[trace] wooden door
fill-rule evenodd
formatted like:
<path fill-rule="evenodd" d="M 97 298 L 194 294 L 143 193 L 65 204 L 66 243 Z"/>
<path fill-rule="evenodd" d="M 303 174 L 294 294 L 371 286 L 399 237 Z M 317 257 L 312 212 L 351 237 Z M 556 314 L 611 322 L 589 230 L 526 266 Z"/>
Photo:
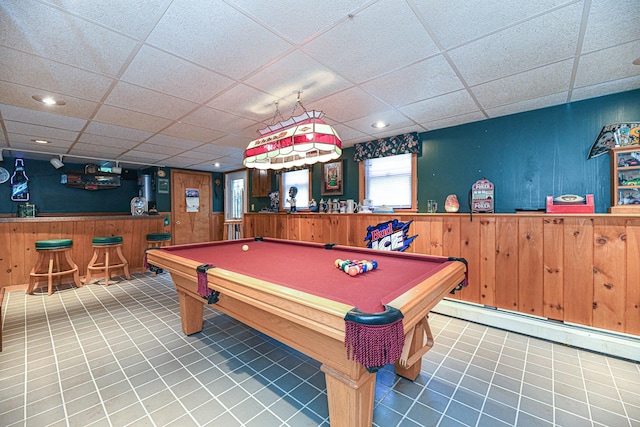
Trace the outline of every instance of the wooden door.
<path fill-rule="evenodd" d="M 205 242 L 211 240 L 210 219 L 212 208 L 211 192 L 212 188 L 212 174 L 201 172 L 171 170 L 172 215 L 173 219 L 172 229 L 173 243 L 178 244 Z M 190 198 L 188 204 L 187 195 L 188 191 Z M 197 193 L 198 199 L 193 198 Z"/>

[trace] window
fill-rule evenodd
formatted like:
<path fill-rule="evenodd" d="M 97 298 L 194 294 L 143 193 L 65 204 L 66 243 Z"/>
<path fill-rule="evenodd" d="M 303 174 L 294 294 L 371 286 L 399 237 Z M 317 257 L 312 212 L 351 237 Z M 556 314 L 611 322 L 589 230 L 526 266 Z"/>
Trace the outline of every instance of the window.
<path fill-rule="evenodd" d="M 369 159 L 361 162 L 361 172 L 363 180 L 364 191 L 363 198 L 372 200 L 374 206 L 378 207 L 384 205 L 398 209 L 415 209 L 415 203 L 417 191 L 414 173 L 416 157 L 413 153 Z"/>
<path fill-rule="evenodd" d="M 296 201 L 296 209 L 307 209 L 309 204 L 310 196 L 310 187 L 311 183 L 310 174 L 310 170 L 306 169 L 299 170 L 282 173 L 281 198 L 283 203 L 280 205 L 287 210 L 291 207 L 288 201 L 289 197 L 289 191 L 291 187 L 296 187 L 298 191 L 295 197 Z"/>

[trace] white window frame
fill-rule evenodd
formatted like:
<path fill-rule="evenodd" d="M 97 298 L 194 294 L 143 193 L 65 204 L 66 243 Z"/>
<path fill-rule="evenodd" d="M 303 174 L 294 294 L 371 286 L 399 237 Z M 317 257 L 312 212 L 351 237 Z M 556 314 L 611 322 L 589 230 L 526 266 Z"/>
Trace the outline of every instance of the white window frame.
<path fill-rule="evenodd" d="M 411 202 L 410 207 L 404 208 L 398 208 L 388 205 L 386 206 L 394 207 L 394 211 L 405 212 L 417 212 L 417 154 L 411 154 Z M 365 164 L 366 160 L 364 160 L 359 162 L 359 197 L 361 201 L 366 199 L 367 189 L 368 181 L 367 183 Z M 386 203 L 384 200 L 373 200 L 374 206 L 380 206 Z"/>
<path fill-rule="evenodd" d="M 300 170 L 284 172 L 280 175 L 280 209 L 288 211 L 290 209 L 290 205 L 288 201 L 289 197 L 289 188 L 293 185 L 299 188 L 296 198 L 296 210 L 309 210 L 309 202 L 312 197 L 312 178 L 311 169 L 302 169 Z M 297 181 L 292 184 L 287 184 L 287 174 L 295 174 L 301 181 Z M 299 183 L 304 180 L 305 176 L 307 181 L 305 186 Z M 306 186 L 306 193 L 305 191 L 305 187 Z"/>

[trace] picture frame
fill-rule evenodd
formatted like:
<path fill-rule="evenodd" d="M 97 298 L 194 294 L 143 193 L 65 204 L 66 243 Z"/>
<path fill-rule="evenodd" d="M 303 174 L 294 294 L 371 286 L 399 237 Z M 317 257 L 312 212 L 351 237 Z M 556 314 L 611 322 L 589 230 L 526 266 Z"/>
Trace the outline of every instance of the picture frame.
<path fill-rule="evenodd" d="M 343 161 L 336 161 L 322 164 L 322 180 L 321 195 L 325 196 L 342 195 L 344 190 L 343 173 Z"/>
<path fill-rule="evenodd" d="M 169 194 L 169 180 L 165 178 L 161 178 L 159 179 L 158 180 L 158 193 L 161 194 Z"/>

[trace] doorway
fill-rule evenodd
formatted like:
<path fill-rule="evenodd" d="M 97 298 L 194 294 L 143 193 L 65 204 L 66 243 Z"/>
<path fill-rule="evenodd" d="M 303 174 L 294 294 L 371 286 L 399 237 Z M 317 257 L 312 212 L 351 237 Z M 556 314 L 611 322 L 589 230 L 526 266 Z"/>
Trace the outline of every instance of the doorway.
<path fill-rule="evenodd" d="M 246 188 L 247 176 L 247 172 L 244 170 L 225 174 L 225 198 L 224 209 L 225 213 L 224 236 L 225 239 L 238 239 L 243 237 L 242 226 L 243 215 L 247 202 L 247 193 Z"/>
<path fill-rule="evenodd" d="M 208 173 L 191 171 L 171 170 L 172 213 L 173 221 L 172 228 L 173 244 L 183 244 L 205 242 L 210 241 L 211 237 L 212 185 L 212 175 Z"/>

